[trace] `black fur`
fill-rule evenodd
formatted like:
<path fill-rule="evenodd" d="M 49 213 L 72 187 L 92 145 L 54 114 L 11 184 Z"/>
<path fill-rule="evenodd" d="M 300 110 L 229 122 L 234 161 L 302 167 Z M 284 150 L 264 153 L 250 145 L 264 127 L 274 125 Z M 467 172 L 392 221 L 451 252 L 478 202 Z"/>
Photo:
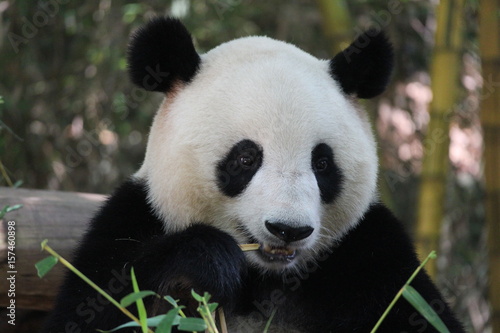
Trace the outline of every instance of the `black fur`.
<path fill-rule="evenodd" d="M 130 276 L 130 267 L 134 267 L 141 290 L 153 290 L 163 295 L 170 295 L 186 304 L 191 304 L 190 314 L 194 316 L 196 307 L 191 303 L 191 287 L 199 292 L 210 291 L 215 299 L 231 308 L 235 299 L 241 291 L 242 282 L 246 274 L 245 258 L 237 243 L 227 234 L 206 225 L 196 224 L 181 232 L 167 235 L 162 230 L 162 223 L 157 219 L 147 201 L 145 184 L 128 181 L 115 192 L 92 221 L 90 227 L 74 256 L 73 263 L 77 268 L 117 300 L 133 291 Z M 57 299 L 56 306 L 52 314 L 42 332 L 93 332 L 97 329 L 111 329 L 130 320 L 73 273 L 68 273 Z M 168 310 L 164 302 L 159 303 L 151 297 L 145 301 L 150 314 Z M 135 306 L 131 306 L 130 310 L 135 314 Z"/>
<path fill-rule="evenodd" d="M 169 91 L 177 80 L 188 83 L 194 77 L 200 65 L 200 58 L 194 47 L 191 36 L 184 26 L 178 19 L 159 17 L 154 19 L 136 31 L 131 39 L 128 51 L 128 60 L 130 77 L 133 83 L 149 91 L 156 91 L 165 93 Z"/>
<path fill-rule="evenodd" d="M 225 194 L 230 197 L 234 197 L 242 193 L 262 164 L 263 158 L 263 151 L 261 147 L 251 140 L 245 139 L 234 145 L 223 160 L 218 163 L 216 172 L 217 176 L 219 189 Z"/>
<path fill-rule="evenodd" d="M 341 192 L 343 176 L 341 171 L 334 161 L 333 150 L 326 144 L 322 143 L 313 148 L 312 155 L 311 164 L 320 190 L 321 198 L 324 203 L 331 203 Z M 326 167 L 320 169 L 320 166 L 324 163 L 326 163 Z"/>
<path fill-rule="evenodd" d="M 145 184 L 128 181 L 116 191 L 93 220 L 89 230 L 82 241 L 73 261 L 76 267 L 117 299 L 132 291 L 129 274 L 130 267 L 134 266 L 141 290 L 152 290 L 178 298 L 194 312 L 195 305 L 189 302 L 189 291 L 191 287 L 199 292 L 208 291 L 223 306 L 228 317 L 237 314 L 251 316 L 237 323 L 237 331 L 261 331 L 272 311 L 278 309 L 272 323 L 288 328 L 295 327 L 307 332 L 369 332 L 390 301 L 419 263 L 409 240 L 399 223 L 386 208 L 380 205 L 373 205 L 358 226 L 347 235 L 339 246 L 322 255 L 301 274 L 275 275 L 263 275 L 256 269 L 247 265 L 243 254 L 232 237 L 223 232 L 208 226 L 194 225 L 181 232 L 165 235 L 162 231 L 162 223 L 156 218 L 147 202 Z M 91 332 L 97 329 L 110 329 L 129 320 L 73 274 L 68 274 L 62 288 L 53 313 L 42 332 Z M 404 300 L 400 299 L 378 332 L 436 332 L 433 328 Z M 422 271 L 412 284 L 435 308 L 452 333 L 464 332 L 443 299 L 426 274 Z M 167 310 L 167 306 L 151 297 L 144 300 L 150 315 Z"/>
<path fill-rule="evenodd" d="M 393 51 L 392 46 L 383 32 L 372 29 L 360 35 L 348 48 L 336 55 L 330 62 L 330 73 L 339 83 L 344 93 L 348 94 L 352 94 L 359 98 L 372 98 L 382 93 L 385 89 L 389 81 L 393 66 Z"/>

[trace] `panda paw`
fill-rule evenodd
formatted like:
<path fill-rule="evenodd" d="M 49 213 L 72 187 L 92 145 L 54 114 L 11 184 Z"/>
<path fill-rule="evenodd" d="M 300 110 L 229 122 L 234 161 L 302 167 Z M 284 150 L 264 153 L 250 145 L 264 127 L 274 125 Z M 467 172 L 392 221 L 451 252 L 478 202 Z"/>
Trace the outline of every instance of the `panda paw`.
<path fill-rule="evenodd" d="M 247 265 L 244 254 L 234 239 L 228 234 L 213 227 L 200 224 L 196 224 L 177 234 L 165 236 L 163 240 L 152 249 L 147 256 L 143 257 L 142 265 L 147 271 L 143 270 L 141 275 L 150 281 L 149 285 L 163 295 L 169 295 L 180 300 L 182 304 L 186 305 L 190 308 L 196 309 L 197 305 L 191 295 L 191 289 L 200 294 L 207 292 L 212 296 L 212 300 L 222 305 L 226 308 L 230 308 L 234 306 L 241 293 L 242 285 L 246 275 Z M 162 268 L 162 272 L 158 272 L 158 265 Z M 155 265 L 157 271 L 152 273 Z"/>

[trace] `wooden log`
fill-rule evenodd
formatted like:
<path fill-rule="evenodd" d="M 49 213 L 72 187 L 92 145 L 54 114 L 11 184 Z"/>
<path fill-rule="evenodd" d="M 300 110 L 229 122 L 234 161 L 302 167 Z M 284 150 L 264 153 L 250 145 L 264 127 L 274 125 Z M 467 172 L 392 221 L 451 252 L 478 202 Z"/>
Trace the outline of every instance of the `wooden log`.
<path fill-rule="evenodd" d="M 51 247 L 67 259 L 71 259 L 71 254 L 86 228 L 90 219 L 105 198 L 103 195 L 82 193 L 48 191 L 21 189 L 15 189 L 0 187 L 0 210 L 6 205 L 12 206 L 18 204 L 23 204 L 22 208 L 6 214 L 0 224 L 0 298 L 0 307 L 8 306 L 13 298 L 18 309 L 50 310 L 65 272 L 65 267 L 59 263 L 42 280 L 38 277 L 34 264 L 49 255 L 46 251 L 42 252 L 40 244 L 44 239 L 48 239 Z M 15 262 L 7 258 L 12 256 L 9 252 L 7 240 L 8 225 L 14 225 L 15 229 Z M 11 281 L 4 276 L 15 276 L 15 297 L 9 297 L 9 291 L 11 287 Z M 17 273 L 7 273 L 13 271 Z"/>

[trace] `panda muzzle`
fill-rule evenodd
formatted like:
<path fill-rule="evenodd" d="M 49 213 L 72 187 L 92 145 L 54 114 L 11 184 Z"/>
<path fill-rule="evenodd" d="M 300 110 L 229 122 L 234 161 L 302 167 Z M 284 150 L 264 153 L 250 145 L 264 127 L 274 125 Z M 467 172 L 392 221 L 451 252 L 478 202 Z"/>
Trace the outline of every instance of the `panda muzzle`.
<path fill-rule="evenodd" d="M 266 221 L 265 224 L 267 230 L 281 241 L 283 241 L 288 244 L 294 242 L 299 241 L 306 238 L 310 236 L 314 230 L 314 228 L 307 226 L 293 227 L 288 224 L 279 222 L 274 222 Z"/>

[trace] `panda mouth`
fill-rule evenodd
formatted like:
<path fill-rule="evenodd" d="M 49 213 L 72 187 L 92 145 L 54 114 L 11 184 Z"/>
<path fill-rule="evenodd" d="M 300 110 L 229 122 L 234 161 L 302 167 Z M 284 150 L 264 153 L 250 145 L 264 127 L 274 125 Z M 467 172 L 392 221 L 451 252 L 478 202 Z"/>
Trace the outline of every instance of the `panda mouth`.
<path fill-rule="evenodd" d="M 300 251 L 295 248 L 290 247 L 281 245 L 274 245 L 264 242 L 259 241 L 253 236 L 248 231 L 244 226 L 240 225 L 240 229 L 246 234 L 247 242 L 249 244 L 258 244 L 259 248 L 255 252 L 262 260 L 271 263 L 278 263 L 287 264 L 292 262 L 297 256 Z"/>
<path fill-rule="evenodd" d="M 285 262 L 290 262 L 294 260 L 296 256 L 297 250 L 286 247 L 275 246 L 265 243 L 260 246 L 259 250 L 258 250 L 260 254 L 266 261 L 270 261 L 274 262 L 278 261 Z"/>

